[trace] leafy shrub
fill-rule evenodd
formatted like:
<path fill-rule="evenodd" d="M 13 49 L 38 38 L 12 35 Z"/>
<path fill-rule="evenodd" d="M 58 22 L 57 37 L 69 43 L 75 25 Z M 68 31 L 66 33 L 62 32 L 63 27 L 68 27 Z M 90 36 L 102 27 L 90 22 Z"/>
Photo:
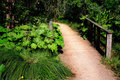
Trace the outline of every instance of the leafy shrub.
<path fill-rule="evenodd" d="M 62 46 L 64 46 L 63 37 L 62 38 L 61 33 L 59 29 L 58 30 L 58 25 L 57 25 L 53 23 L 54 29 L 53 31 L 50 31 L 48 25 L 44 24 L 46 23 L 42 23 L 37 26 L 33 25 L 28 24 L 30 25 L 24 25 L 17 27 L 16 28 L 5 33 L 1 36 L 0 37 L 0 46 L 3 47 L 7 48 L 8 49 L 14 49 L 18 51 L 24 51 L 26 48 L 28 51 L 43 50 L 47 50 L 51 52 L 49 53 L 56 53 L 53 55 L 57 55 L 58 53 L 58 46 L 64 47 Z"/>
<path fill-rule="evenodd" d="M 76 22 L 72 22 L 67 20 L 58 20 L 58 22 L 64 23 L 69 25 L 70 27 L 76 31 L 79 31 L 80 25 L 80 24 Z"/>
<path fill-rule="evenodd" d="M 32 24 L 37 25 L 41 23 L 43 23 L 47 22 L 47 18 L 43 16 L 39 16 L 41 17 L 34 17 L 30 20 Z"/>
<path fill-rule="evenodd" d="M 70 24 L 70 27 L 76 31 L 79 31 L 80 26 L 81 28 L 80 24 L 73 22 L 68 23 Z"/>
<path fill-rule="evenodd" d="M 12 30 L 8 30 L 2 27 L 1 28 L 1 33 L 2 33 L 0 37 L 0 47 L 4 49 L 1 49 L 0 52 L 0 64 L 5 64 L 5 70 L 2 74 L 0 78 L 2 80 L 24 80 L 63 80 L 68 77 L 72 75 L 71 71 L 63 65 L 59 59 L 58 55 L 58 48 L 64 46 L 63 38 L 59 29 L 58 30 L 59 25 L 53 23 L 54 28 L 53 31 L 50 31 L 48 25 L 45 24 L 45 23 L 41 23 L 36 26 L 31 24 L 23 25 L 18 27 L 14 27 L 16 28 Z M 51 56 L 48 55 L 53 55 Z"/>
<path fill-rule="evenodd" d="M 87 15 L 80 17 L 81 22 L 80 26 L 81 26 L 79 30 L 79 32 L 81 36 L 82 37 L 84 38 L 82 39 L 87 39 L 88 28 L 87 25 L 86 27 L 84 23 L 86 18 L 89 16 Z"/>
<path fill-rule="evenodd" d="M 14 50 L 1 49 L 0 52 L 0 61 L 5 64 L 6 69 L 5 70 L 2 74 L 1 79 L 8 80 L 22 80 L 20 79 L 25 80 L 63 80 L 68 77 L 71 76 L 72 76 L 72 74 L 69 69 L 64 66 L 60 61 L 58 57 L 45 57 L 44 53 L 45 54 L 49 54 L 46 52 L 35 52 L 31 53 L 27 51 L 23 53 L 21 52 L 22 53 L 17 52 Z"/>
<path fill-rule="evenodd" d="M 7 29 L 6 29 L 1 26 L 0 27 L 0 33 L 3 33 L 7 31 Z"/>

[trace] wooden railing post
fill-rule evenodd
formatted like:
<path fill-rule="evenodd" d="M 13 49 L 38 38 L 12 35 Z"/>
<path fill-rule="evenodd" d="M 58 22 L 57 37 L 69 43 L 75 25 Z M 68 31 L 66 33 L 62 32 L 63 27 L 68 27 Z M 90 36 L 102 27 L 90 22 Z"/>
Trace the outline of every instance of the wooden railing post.
<path fill-rule="evenodd" d="M 96 38 L 97 37 L 96 43 L 96 47 L 99 51 L 100 45 L 100 29 L 101 28 L 97 27 L 97 34 Z"/>
<path fill-rule="evenodd" d="M 85 24 L 85 25 L 88 29 L 87 35 L 88 39 L 88 40 L 92 41 L 91 38 L 91 26 L 87 24 L 89 23 L 86 19 Z"/>
<path fill-rule="evenodd" d="M 50 31 L 53 31 L 53 23 L 52 25 L 53 21 L 52 18 L 49 22 L 49 27 Z"/>
<path fill-rule="evenodd" d="M 92 32 L 92 28 L 93 30 L 91 23 L 90 23 L 87 21 L 89 24 L 88 26 L 87 24 L 88 28 L 88 39 L 91 43 L 92 41 L 93 33 Z"/>
<path fill-rule="evenodd" d="M 94 36 L 94 42 L 93 40 L 94 44 L 94 47 L 96 47 L 96 27 L 93 23 L 94 34 L 93 38 Z"/>
<path fill-rule="evenodd" d="M 107 58 L 111 58 L 111 54 L 112 44 L 112 34 L 107 33 L 109 34 L 107 34 L 107 38 L 106 51 L 106 56 Z"/>

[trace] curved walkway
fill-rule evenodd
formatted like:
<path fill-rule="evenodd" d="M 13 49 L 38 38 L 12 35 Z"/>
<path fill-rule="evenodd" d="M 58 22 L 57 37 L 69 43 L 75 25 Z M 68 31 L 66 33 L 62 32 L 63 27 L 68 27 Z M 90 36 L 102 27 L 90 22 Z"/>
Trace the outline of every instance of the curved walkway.
<path fill-rule="evenodd" d="M 97 52 L 95 48 L 91 46 L 91 45 L 88 40 L 83 40 L 82 37 L 79 36 L 77 32 L 73 31 L 68 25 L 60 23 L 56 23 L 60 25 L 60 29 L 62 33 L 62 35 L 64 39 L 65 47 L 63 48 L 64 54 L 61 54 L 59 55 L 61 59 L 71 70 L 75 75 L 75 76 L 68 80 L 117 80 L 114 76 L 112 71 L 108 69 L 102 64 L 101 63 L 101 58 L 102 58 L 100 54 Z"/>

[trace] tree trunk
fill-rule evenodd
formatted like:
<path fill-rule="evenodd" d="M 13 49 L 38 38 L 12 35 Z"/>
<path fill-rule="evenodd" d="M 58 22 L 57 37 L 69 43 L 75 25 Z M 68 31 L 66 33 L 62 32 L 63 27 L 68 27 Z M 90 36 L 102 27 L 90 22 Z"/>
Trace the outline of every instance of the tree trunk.
<path fill-rule="evenodd" d="M 7 5 L 6 6 L 7 13 L 6 16 L 7 25 L 6 26 L 9 30 L 10 27 L 10 20 L 9 22 L 10 16 L 10 3 L 9 5 L 10 1 L 8 0 L 6 0 Z"/>
<path fill-rule="evenodd" d="M 15 0 L 12 0 L 12 15 L 11 13 L 12 19 L 11 27 L 12 29 L 16 26 L 14 26 L 15 24 L 14 23 L 15 19 L 14 14 L 14 8 Z"/>

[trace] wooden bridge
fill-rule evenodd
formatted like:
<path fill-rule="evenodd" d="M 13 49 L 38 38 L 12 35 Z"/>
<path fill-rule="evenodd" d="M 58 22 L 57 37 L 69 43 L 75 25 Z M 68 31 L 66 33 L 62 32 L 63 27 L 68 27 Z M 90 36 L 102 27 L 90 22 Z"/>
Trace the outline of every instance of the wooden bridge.
<path fill-rule="evenodd" d="M 107 35 L 106 46 L 106 55 L 109 59 L 111 57 L 111 53 L 112 37 L 112 33 L 108 30 L 105 29 L 96 23 L 91 20 L 87 18 L 86 20 L 88 24 L 85 25 L 89 28 L 88 33 L 88 40 L 84 40 L 78 33 L 78 32 L 73 31 L 67 24 L 60 23 L 56 23 L 60 25 L 60 30 L 64 39 L 65 47 L 63 49 L 64 53 L 59 55 L 61 60 L 68 66 L 75 75 L 75 76 L 67 80 L 117 80 L 112 71 L 108 69 L 102 64 L 101 63 L 102 57 L 98 51 L 96 50 L 100 50 L 101 47 L 100 47 L 102 43 L 100 39 L 102 35 L 101 32 L 105 31 Z M 90 28 L 91 27 L 93 28 Z M 94 30 L 96 31 L 93 31 Z M 92 38 L 94 39 L 91 39 Z"/>

